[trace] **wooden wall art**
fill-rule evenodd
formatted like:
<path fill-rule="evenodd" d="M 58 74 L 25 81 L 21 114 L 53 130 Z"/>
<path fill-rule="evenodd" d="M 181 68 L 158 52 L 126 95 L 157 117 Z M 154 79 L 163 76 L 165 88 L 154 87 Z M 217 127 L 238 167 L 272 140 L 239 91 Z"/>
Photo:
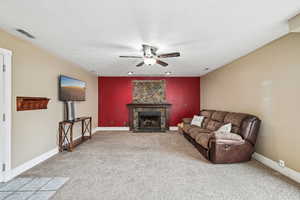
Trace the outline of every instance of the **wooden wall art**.
<path fill-rule="evenodd" d="M 50 99 L 49 98 L 41 97 L 17 97 L 17 111 L 35 110 L 43 109 L 47 109 L 47 106 Z"/>

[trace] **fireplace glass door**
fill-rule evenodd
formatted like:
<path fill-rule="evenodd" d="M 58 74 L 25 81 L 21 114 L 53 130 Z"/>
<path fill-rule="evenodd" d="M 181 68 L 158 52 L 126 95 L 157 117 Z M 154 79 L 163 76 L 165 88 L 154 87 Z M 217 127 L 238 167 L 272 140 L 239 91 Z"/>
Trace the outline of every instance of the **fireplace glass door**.
<path fill-rule="evenodd" d="M 148 111 L 144 112 L 139 112 L 138 118 L 139 130 L 142 131 L 157 131 L 161 130 L 161 112 L 149 111 L 151 112 Z"/>

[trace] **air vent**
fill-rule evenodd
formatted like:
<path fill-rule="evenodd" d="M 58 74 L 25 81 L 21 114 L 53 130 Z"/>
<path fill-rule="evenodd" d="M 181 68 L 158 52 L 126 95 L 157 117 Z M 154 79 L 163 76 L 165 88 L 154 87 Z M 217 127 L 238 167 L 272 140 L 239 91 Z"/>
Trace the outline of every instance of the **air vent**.
<path fill-rule="evenodd" d="M 22 29 L 17 29 L 15 30 L 22 34 L 31 39 L 35 39 L 35 37 L 33 35 Z"/>

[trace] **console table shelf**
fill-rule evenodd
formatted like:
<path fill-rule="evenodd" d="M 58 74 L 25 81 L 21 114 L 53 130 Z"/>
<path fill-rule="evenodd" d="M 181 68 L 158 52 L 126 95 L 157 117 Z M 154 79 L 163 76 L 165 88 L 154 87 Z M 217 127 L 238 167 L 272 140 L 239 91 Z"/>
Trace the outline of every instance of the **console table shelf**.
<path fill-rule="evenodd" d="M 82 117 L 71 121 L 66 120 L 64 121 L 59 122 L 59 151 L 61 152 L 65 150 L 72 152 L 75 147 L 80 144 L 87 140 L 92 138 L 92 117 Z M 73 142 L 73 128 L 74 124 L 79 122 L 80 123 L 81 121 L 81 138 L 77 139 Z M 85 133 L 89 133 L 89 135 L 85 137 Z"/>

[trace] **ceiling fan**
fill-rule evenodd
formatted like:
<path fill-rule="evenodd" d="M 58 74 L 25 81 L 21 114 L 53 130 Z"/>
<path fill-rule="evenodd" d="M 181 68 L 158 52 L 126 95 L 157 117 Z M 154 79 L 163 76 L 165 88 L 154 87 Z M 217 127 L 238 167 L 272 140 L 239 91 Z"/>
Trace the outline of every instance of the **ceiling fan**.
<path fill-rule="evenodd" d="M 179 52 L 167 53 L 163 54 L 159 54 L 157 55 L 156 53 L 158 49 L 158 48 L 148 45 L 144 44 L 142 45 L 143 49 L 143 56 L 120 56 L 120 58 L 139 58 L 143 59 L 143 61 L 137 64 L 136 67 L 140 67 L 144 65 L 144 64 L 149 65 L 153 65 L 156 63 L 164 67 L 165 67 L 169 64 L 159 59 L 160 58 L 161 58 L 179 57 L 180 53 Z"/>

